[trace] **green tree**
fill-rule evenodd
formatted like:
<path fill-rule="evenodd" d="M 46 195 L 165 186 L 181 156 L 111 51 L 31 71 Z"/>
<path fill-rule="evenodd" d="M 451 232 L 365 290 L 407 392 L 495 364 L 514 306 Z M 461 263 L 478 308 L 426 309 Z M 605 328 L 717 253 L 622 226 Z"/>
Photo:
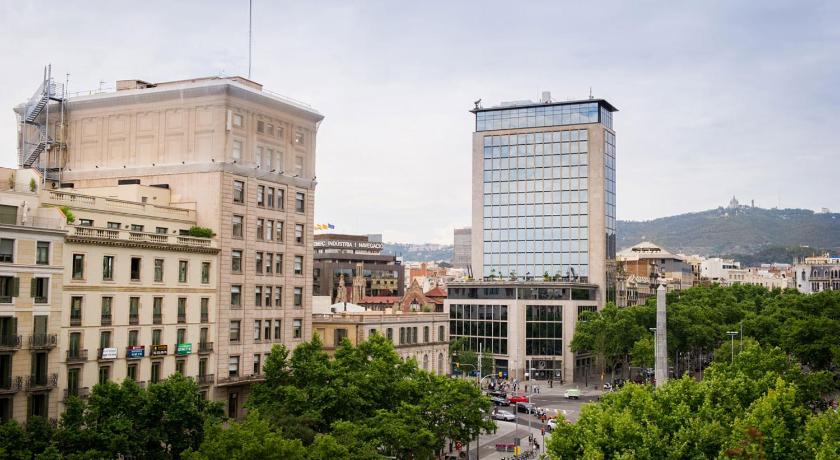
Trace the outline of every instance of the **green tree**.
<path fill-rule="evenodd" d="M 184 453 L 183 458 L 187 460 L 239 460 L 262 459 L 291 460 L 302 460 L 307 458 L 306 450 L 300 440 L 284 438 L 280 431 L 273 430 L 269 422 L 259 417 L 255 410 L 242 423 L 232 423 L 224 424 L 218 420 L 211 420 L 206 428 L 206 435 L 198 450 L 190 449 Z"/>

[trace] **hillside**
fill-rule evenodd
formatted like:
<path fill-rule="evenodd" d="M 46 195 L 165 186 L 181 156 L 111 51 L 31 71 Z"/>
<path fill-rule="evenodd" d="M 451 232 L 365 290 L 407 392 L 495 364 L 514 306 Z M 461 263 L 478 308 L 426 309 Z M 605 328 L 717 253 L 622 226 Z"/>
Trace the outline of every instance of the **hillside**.
<path fill-rule="evenodd" d="M 384 243 L 382 254 L 393 254 L 402 257 L 404 261 L 409 262 L 451 261 L 452 257 L 453 245 L 428 244 L 394 243 Z"/>
<path fill-rule="evenodd" d="M 737 208 L 719 208 L 701 212 L 678 215 L 640 222 L 617 221 L 617 248 L 626 248 L 644 240 L 652 241 L 674 252 L 705 255 L 736 254 L 753 254 L 775 247 L 793 248 L 798 247 L 825 248 L 833 252 L 840 250 L 840 213 L 817 213 L 803 209 L 766 209 L 741 206 Z"/>

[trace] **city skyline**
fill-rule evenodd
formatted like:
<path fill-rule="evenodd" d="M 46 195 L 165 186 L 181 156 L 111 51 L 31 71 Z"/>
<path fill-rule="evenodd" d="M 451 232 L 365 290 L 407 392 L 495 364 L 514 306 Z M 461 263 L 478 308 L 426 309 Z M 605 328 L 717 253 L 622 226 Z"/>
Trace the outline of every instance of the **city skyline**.
<path fill-rule="evenodd" d="M 319 5 L 291 4 L 282 9 L 257 1 L 254 5 L 254 79 L 272 90 L 306 101 L 327 116 L 319 132 L 317 222 L 333 222 L 341 233 L 382 233 L 387 241 L 452 243 L 452 228 L 469 225 L 469 206 L 470 134 L 473 128 L 472 101 L 482 98 L 486 107 L 527 95 L 535 101 L 543 90 L 551 91 L 556 100 L 583 99 L 589 95 L 610 100 L 623 111 L 615 124 L 620 144 L 617 219 L 640 220 L 723 206 L 734 195 L 764 207 L 840 208 L 839 199 L 831 194 L 831 168 L 813 168 L 837 156 L 837 143 L 822 134 L 840 121 L 831 109 L 838 101 L 838 32 L 831 27 L 839 7 L 826 1 L 805 9 L 797 6 L 704 4 L 690 7 L 661 4 L 642 9 L 614 4 L 596 12 L 577 4 L 540 4 L 526 11 L 508 11 L 499 3 L 477 11 L 474 4 L 441 5 L 442 9 L 372 3 L 351 6 L 335 3 Z M 4 1 L 1 58 L 16 65 L 4 75 L 0 102 L 7 110 L 0 118 L 0 166 L 15 166 L 15 122 L 11 108 L 32 95 L 44 65 L 51 61 L 55 75 L 70 73 L 70 91 L 113 86 L 115 80 L 135 78 L 158 81 L 219 74 L 247 76 L 247 3 L 185 4 L 134 12 L 130 18 L 110 12 L 105 3 L 82 9 L 46 3 L 22 5 Z M 283 16 L 300 18 L 293 26 L 273 27 L 269 19 Z M 543 18 L 568 19 L 559 27 L 532 27 Z M 37 18 L 44 25 L 34 34 L 23 33 Z M 405 176 L 384 198 L 381 187 Z M 419 215 L 435 215 L 437 219 L 415 219 Z M 574 50 L 562 44 L 574 39 Z M 179 21 L 189 13 L 190 25 Z M 346 206 L 350 195 L 357 204 Z"/>

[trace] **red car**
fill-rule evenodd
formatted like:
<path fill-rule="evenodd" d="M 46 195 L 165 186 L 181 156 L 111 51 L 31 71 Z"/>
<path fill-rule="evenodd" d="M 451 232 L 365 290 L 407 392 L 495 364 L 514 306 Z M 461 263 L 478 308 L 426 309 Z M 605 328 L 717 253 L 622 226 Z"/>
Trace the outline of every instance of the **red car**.
<path fill-rule="evenodd" d="M 506 398 L 513 404 L 521 402 L 525 403 L 529 402 L 529 398 L 527 396 L 523 395 L 510 395 Z"/>

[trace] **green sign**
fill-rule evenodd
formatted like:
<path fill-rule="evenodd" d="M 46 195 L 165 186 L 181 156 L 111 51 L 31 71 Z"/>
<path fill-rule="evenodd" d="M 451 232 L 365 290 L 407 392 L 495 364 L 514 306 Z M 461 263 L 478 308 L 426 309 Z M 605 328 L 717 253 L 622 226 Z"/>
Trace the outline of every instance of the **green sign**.
<path fill-rule="evenodd" d="M 192 350 L 192 344 L 190 343 L 179 343 L 176 347 L 176 355 L 183 355 L 190 354 Z"/>

